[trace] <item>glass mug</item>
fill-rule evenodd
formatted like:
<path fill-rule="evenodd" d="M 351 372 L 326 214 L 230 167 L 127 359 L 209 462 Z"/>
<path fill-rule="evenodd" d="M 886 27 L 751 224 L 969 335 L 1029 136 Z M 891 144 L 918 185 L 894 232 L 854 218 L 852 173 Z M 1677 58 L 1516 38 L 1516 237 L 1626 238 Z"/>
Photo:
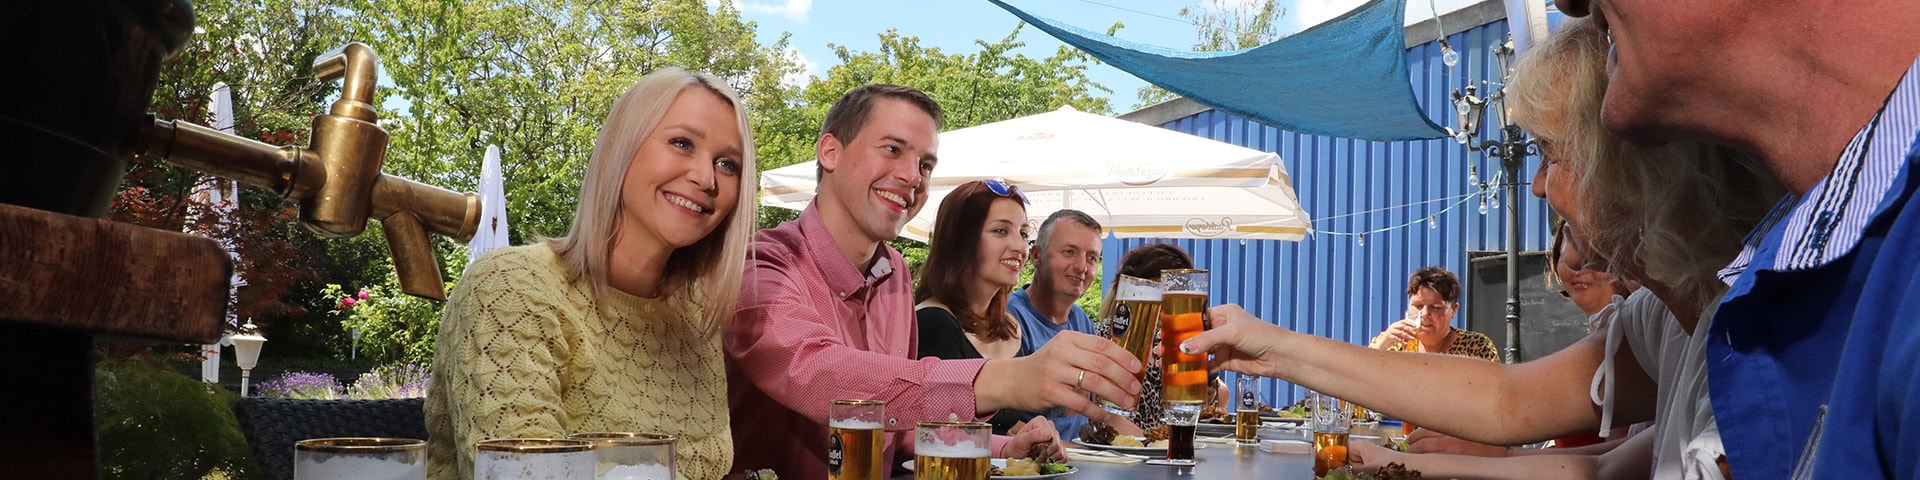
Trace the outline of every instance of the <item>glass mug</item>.
<path fill-rule="evenodd" d="M 427 445 L 425 441 L 413 439 L 346 437 L 301 440 L 295 444 L 294 480 L 360 480 L 364 479 L 395 480 L 425 480 Z"/>
<path fill-rule="evenodd" d="M 1346 403 L 1326 394 L 1310 391 L 1308 397 L 1311 408 L 1309 421 L 1312 433 L 1314 462 L 1313 469 L 1315 477 L 1325 476 L 1328 471 L 1347 465 L 1348 461 L 1348 444 L 1351 425 L 1351 414 L 1345 407 Z"/>
<path fill-rule="evenodd" d="M 1255 445 L 1259 444 L 1258 435 L 1258 428 L 1260 424 L 1258 395 L 1259 389 L 1259 377 L 1248 375 L 1238 375 L 1236 382 L 1236 394 L 1238 400 L 1235 411 L 1236 432 L 1235 439 L 1237 445 Z"/>
<path fill-rule="evenodd" d="M 990 454 L 993 427 L 988 423 L 972 422 L 920 422 L 916 424 L 915 439 L 915 458 L 914 471 L 916 480 L 986 480 L 992 468 Z"/>
<path fill-rule="evenodd" d="M 600 480 L 676 480 L 676 458 L 675 436 L 660 434 L 617 432 L 591 432 L 571 435 L 572 439 L 594 442 L 597 465 L 595 479 Z"/>
<path fill-rule="evenodd" d="M 829 415 L 828 464 L 828 478 L 835 480 L 882 480 L 887 478 L 886 464 L 883 457 L 885 402 L 878 400 L 836 400 L 830 403 Z"/>
<path fill-rule="evenodd" d="M 1162 271 L 1160 284 L 1162 293 L 1161 320 L 1163 398 L 1167 406 L 1166 423 L 1169 427 L 1168 461 L 1192 461 L 1194 457 L 1194 433 L 1201 411 L 1211 389 L 1206 351 L 1188 355 L 1178 350 L 1181 344 L 1206 330 L 1206 307 L 1208 303 L 1209 278 L 1207 269 L 1175 269 Z"/>
<path fill-rule="evenodd" d="M 1102 309 L 1110 339 L 1133 355 L 1143 366 L 1148 365 L 1155 335 L 1159 333 L 1161 310 L 1163 300 L 1160 284 L 1156 281 L 1119 274 L 1108 300 L 1108 307 Z M 1121 408 L 1110 400 L 1101 399 L 1100 404 L 1110 413 L 1131 419 L 1134 413 Z M 1136 376 L 1136 380 L 1144 381 L 1145 368 Z"/>

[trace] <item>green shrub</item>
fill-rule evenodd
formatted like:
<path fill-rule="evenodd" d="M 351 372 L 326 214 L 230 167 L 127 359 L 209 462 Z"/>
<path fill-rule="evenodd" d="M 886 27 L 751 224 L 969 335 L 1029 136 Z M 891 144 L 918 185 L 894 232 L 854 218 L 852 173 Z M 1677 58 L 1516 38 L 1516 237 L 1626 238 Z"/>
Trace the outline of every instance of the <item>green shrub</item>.
<path fill-rule="evenodd" d="M 104 360 L 97 365 L 95 374 L 96 414 L 103 479 L 196 479 L 211 475 L 216 469 L 232 480 L 257 478 L 250 452 L 231 409 L 237 394 L 166 369 L 153 360 Z"/>

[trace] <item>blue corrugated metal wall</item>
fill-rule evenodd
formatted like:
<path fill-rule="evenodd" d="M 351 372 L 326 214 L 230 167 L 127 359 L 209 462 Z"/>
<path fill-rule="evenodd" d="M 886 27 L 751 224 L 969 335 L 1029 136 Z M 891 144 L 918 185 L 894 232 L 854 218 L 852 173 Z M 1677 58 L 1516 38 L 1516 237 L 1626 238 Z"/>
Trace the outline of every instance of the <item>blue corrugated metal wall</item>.
<path fill-rule="evenodd" d="M 1363 344 L 1405 312 L 1405 279 L 1415 269 L 1435 264 L 1464 275 L 1469 250 L 1503 250 L 1506 246 L 1505 211 L 1492 207 L 1482 216 L 1472 200 L 1444 214 L 1437 213 L 1458 198 L 1476 190 L 1468 181 L 1468 165 L 1477 165 L 1482 182 L 1499 170 L 1499 162 L 1447 140 L 1408 142 L 1374 142 L 1290 133 L 1218 111 L 1206 111 L 1162 125 L 1167 128 L 1279 154 L 1291 175 L 1303 206 L 1313 217 L 1316 231 L 1361 232 L 1397 225 L 1436 215 L 1432 228 L 1426 223 L 1366 237 L 1363 244 L 1348 236 L 1316 235 L 1302 242 L 1206 240 L 1107 239 L 1104 244 L 1104 273 L 1110 282 L 1124 251 L 1148 242 L 1172 242 L 1190 251 L 1199 266 L 1213 271 L 1212 304 L 1236 303 L 1265 320 L 1296 331 Z M 1407 51 L 1412 84 L 1424 110 L 1438 124 L 1456 127 L 1450 93 L 1470 81 L 1486 95 L 1485 81 L 1497 78 L 1498 62 L 1489 47 L 1507 34 L 1503 19 L 1449 36 L 1449 43 L 1461 51 L 1460 61 L 1449 73 L 1437 41 L 1417 46 Z M 1538 251 L 1547 245 L 1547 208 L 1520 186 L 1521 249 Z M 1268 378 L 1261 387 L 1269 404 L 1284 405 L 1303 397 L 1304 389 Z M 1530 158 L 1517 181 L 1530 181 L 1539 161 Z M 1488 140 L 1494 119 L 1490 110 L 1480 137 Z M 1505 331 L 1484 332 L 1505 348 Z M 1457 327 L 1466 326 L 1465 308 L 1454 320 Z M 1505 209 L 1504 191 L 1498 204 Z"/>

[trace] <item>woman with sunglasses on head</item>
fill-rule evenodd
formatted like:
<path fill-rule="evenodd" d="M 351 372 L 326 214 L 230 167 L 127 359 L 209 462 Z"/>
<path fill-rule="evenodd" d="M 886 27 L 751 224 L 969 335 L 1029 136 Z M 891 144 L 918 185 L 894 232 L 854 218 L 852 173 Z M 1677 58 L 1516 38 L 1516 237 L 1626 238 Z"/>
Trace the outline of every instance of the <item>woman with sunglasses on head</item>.
<path fill-rule="evenodd" d="M 918 357 L 950 359 L 1009 359 L 1015 357 L 1021 345 L 1020 322 L 1005 310 L 1006 300 L 1019 277 L 1029 251 L 1027 241 L 1031 233 L 1027 221 L 1025 196 L 1015 187 L 1000 180 L 966 182 L 949 192 L 938 208 L 926 259 L 918 271 L 919 278 L 914 290 L 918 328 Z M 1045 418 L 1002 409 L 991 420 L 996 434 L 1015 435 L 1038 427 L 1056 437 L 1054 425 Z"/>

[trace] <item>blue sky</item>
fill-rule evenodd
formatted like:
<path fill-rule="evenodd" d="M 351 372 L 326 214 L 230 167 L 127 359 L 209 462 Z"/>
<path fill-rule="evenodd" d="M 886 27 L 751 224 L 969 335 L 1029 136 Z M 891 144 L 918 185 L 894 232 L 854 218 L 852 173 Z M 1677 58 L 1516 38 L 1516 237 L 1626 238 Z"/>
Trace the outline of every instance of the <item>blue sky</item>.
<path fill-rule="evenodd" d="M 747 19 L 758 22 L 760 40 L 771 43 L 784 32 L 792 33 L 790 44 L 806 59 L 810 75 L 823 75 L 835 60 L 827 44 L 845 45 L 853 49 L 871 51 L 878 47 L 877 35 L 890 28 L 921 39 L 922 45 L 953 53 L 977 51 L 974 40 L 997 40 L 1013 30 L 1019 19 L 985 0 L 728 0 L 738 5 Z M 1190 5 L 1233 6 L 1244 0 L 1005 0 L 1010 4 L 1035 14 L 1101 32 L 1118 20 L 1126 25 L 1116 36 L 1132 41 L 1174 48 L 1189 48 L 1195 41 L 1196 27 L 1179 19 L 1179 9 Z M 1326 20 L 1362 4 L 1365 0 L 1281 0 L 1286 11 L 1280 31 L 1290 33 Z M 1136 101 L 1135 91 L 1147 83 L 1111 67 L 1101 65 L 1089 69 L 1090 78 L 1113 90 L 1108 96 L 1117 114 L 1129 111 Z M 1408 0 L 1409 24 L 1432 17 L 1434 9 L 1445 12 L 1478 2 L 1474 0 Z M 1036 29 L 1026 28 L 1019 37 L 1029 45 L 1020 52 L 1033 57 L 1049 56 L 1062 44 Z"/>

